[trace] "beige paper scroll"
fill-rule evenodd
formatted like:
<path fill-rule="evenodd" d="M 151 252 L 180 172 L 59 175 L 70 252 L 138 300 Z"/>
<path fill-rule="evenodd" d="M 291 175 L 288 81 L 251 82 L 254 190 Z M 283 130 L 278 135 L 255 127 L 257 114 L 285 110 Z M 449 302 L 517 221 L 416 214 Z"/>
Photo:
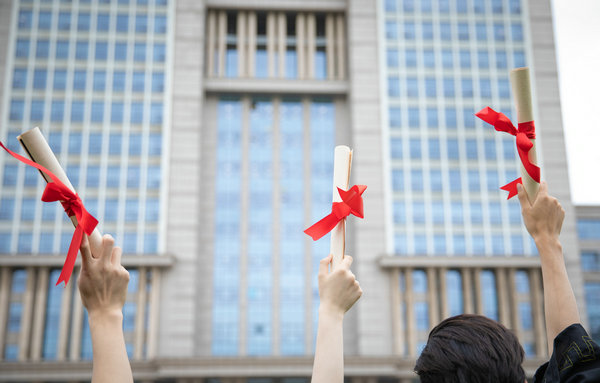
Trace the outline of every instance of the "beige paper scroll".
<path fill-rule="evenodd" d="M 346 146 L 336 146 L 334 153 L 333 195 L 333 202 L 343 202 L 337 188 L 348 190 L 352 158 L 352 150 Z M 331 232 L 330 243 L 330 252 L 333 256 L 332 266 L 332 270 L 336 268 L 343 258 L 345 253 L 345 225 L 346 219 L 344 218 L 337 224 Z"/>
<path fill-rule="evenodd" d="M 510 73 L 510 78 L 513 94 L 516 104 L 518 123 L 528 122 L 534 120 L 532 102 L 530 78 L 528 67 L 512 69 Z M 540 184 L 531 178 L 521 163 L 521 172 L 523 184 L 531 202 L 535 200 Z M 537 165 L 536 140 L 532 139 L 533 146 L 529 153 L 529 159 L 531 163 Z M 536 131 L 540 128 L 536 125 Z"/>
<path fill-rule="evenodd" d="M 31 160 L 43 166 L 53 173 L 62 182 L 75 193 L 75 190 L 57 159 L 38 127 L 20 134 L 17 138 Z M 95 229 L 89 239 L 92 254 L 101 254 L 102 236 L 99 231 Z M 42 172 L 40 173 L 46 182 L 53 182 L 48 176 Z M 78 224 L 75 216 L 71 216 L 70 218 L 74 226 Z"/>

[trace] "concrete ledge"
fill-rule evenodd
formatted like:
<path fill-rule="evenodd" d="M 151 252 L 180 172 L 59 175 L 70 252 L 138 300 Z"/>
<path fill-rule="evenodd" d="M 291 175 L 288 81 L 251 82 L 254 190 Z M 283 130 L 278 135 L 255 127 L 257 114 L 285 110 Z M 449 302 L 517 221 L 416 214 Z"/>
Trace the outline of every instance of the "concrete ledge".
<path fill-rule="evenodd" d="M 230 79 L 224 78 L 212 78 L 204 80 L 204 88 L 207 93 L 252 93 L 275 94 L 288 94 L 301 95 L 305 94 L 316 95 L 344 95 L 348 93 L 349 89 L 348 82 L 343 80 L 302 80 L 274 79 L 234 78 Z"/>
<path fill-rule="evenodd" d="M 64 263 L 66 254 L 48 255 L 29 255 L 15 254 L 13 255 L 0 255 L 0 266 L 23 267 L 61 267 Z M 171 267 L 175 262 L 175 257 L 172 255 L 123 255 L 121 262 L 124 267 Z M 82 260 L 78 257 L 75 265 L 80 265 Z"/>
<path fill-rule="evenodd" d="M 384 268 L 413 267 L 428 267 L 467 268 L 541 268 L 539 257 L 535 256 L 515 256 L 511 257 L 499 256 L 463 256 L 459 257 L 455 256 L 383 256 L 378 259 L 379 265 Z"/>

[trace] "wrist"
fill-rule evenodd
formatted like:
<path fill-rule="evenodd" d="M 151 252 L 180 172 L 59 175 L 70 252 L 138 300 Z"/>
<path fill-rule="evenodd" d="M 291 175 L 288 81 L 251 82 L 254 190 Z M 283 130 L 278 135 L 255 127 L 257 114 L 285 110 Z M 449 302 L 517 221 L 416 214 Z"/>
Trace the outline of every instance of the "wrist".
<path fill-rule="evenodd" d="M 559 239 L 559 235 L 545 234 L 539 234 L 533 237 L 534 241 L 539 250 L 541 248 L 548 249 L 558 249 L 562 250 L 562 246 Z"/>
<path fill-rule="evenodd" d="M 344 311 L 341 309 L 334 306 L 330 304 L 325 303 L 325 304 L 321 303 L 319 307 L 319 317 L 322 318 L 328 318 L 338 321 L 336 320 L 342 321 L 344 316 Z"/>
<path fill-rule="evenodd" d="M 123 315 L 122 310 L 114 308 L 112 309 L 98 309 L 88 310 L 88 318 L 91 327 L 95 323 L 118 324 L 122 324 L 123 319 Z"/>

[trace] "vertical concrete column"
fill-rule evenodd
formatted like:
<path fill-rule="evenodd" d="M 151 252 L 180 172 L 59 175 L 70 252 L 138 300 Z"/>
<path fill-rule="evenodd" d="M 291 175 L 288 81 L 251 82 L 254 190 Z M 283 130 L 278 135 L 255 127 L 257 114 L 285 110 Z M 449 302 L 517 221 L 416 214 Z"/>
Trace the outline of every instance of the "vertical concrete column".
<path fill-rule="evenodd" d="M 501 268 L 495 269 L 496 280 L 496 284 L 498 301 L 499 319 L 500 323 L 504 324 L 508 328 L 512 328 L 510 312 L 510 307 L 508 295 L 505 269 Z"/>
<path fill-rule="evenodd" d="M 483 302 L 482 298 L 481 279 L 481 268 L 473 268 L 473 275 L 475 295 L 475 312 L 480 315 L 483 315 Z"/>
<path fill-rule="evenodd" d="M 32 330 L 31 351 L 30 356 L 32 361 L 39 361 L 41 358 L 43 343 L 44 328 L 46 313 L 46 306 L 48 287 L 49 269 L 46 267 L 42 267 L 38 269 L 37 284 L 35 297 L 33 327 Z"/>
<path fill-rule="evenodd" d="M 268 69 L 267 74 L 269 78 L 274 78 L 277 74 L 277 69 L 276 64 L 278 60 L 276 58 L 277 54 L 276 45 L 276 14 L 273 12 L 268 12 L 266 20 L 267 20 L 267 47 Z"/>
<path fill-rule="evenodd" d="M 516 272 L 515 268 L 510 268 L 507 270 L 508 282 L 507 290 L 508 298 L 509 312 L 513 329 L 516 330 L 517 337 L 521 339 L 523 334 L 523 330 L 521 327 L 520 314 L 518 308 L 519 300 L 517 295 L 516 286 L 515 276 Z"/>
<path fill-rule="evenodd" d="M 71 336 L 70 341 L 71 339 L 69 359 L 75 361 L 80 359 L 81 351 L 81 341 L 83 326 L 83 307 L 80 295 L 77 289 L 73 297 L 73 310 L 72 315 Z M 75 273 L 72 278 L 75 284 L 77 280 Z"/>
<path fill-rule="evenodd" d="M 23 309 L 21 319 L 21 324 L 18 341 L 19 346 L 18 361 L 25 361 L 28 359 L 30 340 L 32 320 L 33 318 L 33 308 L 35 288 L 36 278 L 36 270 L 32 267 L 28 267 L 26 270 L 27 275 L 26 286 L 23 298 Z"/>
<path fill-rule="evenodd" d="M 429 327 L 432 328 L 439 322 L 440 310 L 440 302 L 442 307 L 442 316 L 444 316 L 444 305 L 447 309 L 447 307 L 444 290 L 441 284 L 439 290 L 437 288 L 436 279 L 438 279 L 436 273 L 436 269 L 433 267 L 428 267 L 426 270 L 427 275 L 428 289 L 429 322 Z M 442 278 L 441 275 L 439 278 L 440 283 L 443 283 Z M 443 272 L 440 269 L 440 274 Z"/>
<path fill-rule="evenodd" d="M 237 53 L 238 61 L 237 65 L 238 69 L 238 77 L 244 77 L 248 76 L 246 63 L 247 51 L 246 49 L 247 45 L 247 26 L 246 28 L 247 13 L 243 11 L 239 11 L 237 14 Z"/>
<path fill-rule="evenodd" d="M 71 305 L 73 288 L 74 278 L 72 277 L 68 285 L 64 288 L 61 305 L 60 316 L 58 340 L 56 360 L 63 361 L 66 359 L 67 348 L 67 344 L 69 336 L 70 327 Z"/>
<path fill-rule="evenodd" d="M 446 275 L 447 269 L 442 267 L 438 269 L 439 287 L 439 299 L 441 303 L 441 313 L 442 319 L 447 318 L 449 315 L 448 299 L 447 298 Z M 437 322 L 433 324 L 434 326 Z"/>
<path fill-rule="evenodd" d="M 134 353 L 133 358 L 137 360 L 143 359 L 144 342 L 146 333 L 145 324 L 146 309 L 147 295 L 146 291 L 147 279 L 147 269 L 144 267 L 139 267 L 139 283 L 136 304 L 135 331 L 134 329 Z"/>
<path fill-rule="evenodd" d="M 405 272 L 405 297 L 406 307 L 405 305 L 406 313 L 406 321 L 407 345 L 408 349 L 406 353 L 411 357 L 416 357 L 416 350 L 417 340 L 416 325 L 414 311 L 413 285 L 412 272 L 412 268 L 407 268 Z"/>
<path fill-rule="evenodd" d="M 218 77 L 224 77 L 225 73 L 225 62 L 226 44 L 227 22 L 227 15 L 225 11 L 220 11 L 218 14 L 217 40 L 218 48 L 218 61 L 216 71 Z"/>
<path fill-rule="evenodd" d="M 306 63 L 305 54 L 306 50 L 305 27 L 305 15 L 302 13 L 298 13 L 296 19 L 296 43 L 297 57 L 298 79 L 302 79 L 306 78 L 307 69 L 306 68 Z"/>
<path fill-rule="evenodd" d="M 336 65 L 337 60 L 335 52 L 335 17 L 332 13 L 327 13 L 325 21 L 326 43 L 326 52 L 327 74 L 327 79 L 332 81 L 335 77 L 335 73 Z"/>
<path fill-rule="evenodd" d="M 344 17 L 343 13 L 336 16 L 336 34 L 335 32 L 336 40 L 336 57 L 337 71 L 336 70 L 337 77 L 335 78 L 342 80 L 346 78 L 346 61 L 347 63 L 346 54 L 346 30 Z"/>
<path fill-rule="evenodd" d="M 287 37 L 287 21 L 285 13 L 281 12 L 277 14 L 277 50 L 278 54 L 277 57 L 278 59 L 276 64 L 277 68 L 277 77 L 281 78 L 285 78 L 285 61 Z"/>
<path fill-rule="evenodd" d="M 4 353 L 6 338 L 6 331 L 9 307 L 9 302 L 11 290 L 12 270 L 8 267 L 2 267 L 0 274 L 1 278 L 0 279 L 0 360 L 4 359 Z"/>
<path fill-rule="evenodd" d="M 159 268 L 155 267 L 152 270 L 152 279 L 151 283 L 148 326 L 147 339 L 147 353 L 146 358 L 151 359 L 155 358 L 157 354 L 157 345 L 159 317 L 160 303 L 160 295 L 161 273 Z"/>
<path fill-rule="evenodd" d="M 463 268 L 460 270 L 462 279 L 463 302 L 464 304 L 463 309 L 465 313 L 469 314 L 474 312 L 473 301 L 473 281 L 471 272 L 471 268 Z"/>
<path fill-rule="evenodd" d="M 248 12 L 247 17 L 247 71 L 246 73 L 248 77 L 255 77 L 255 59 L 256 43 L 257 27 L 256 12 Z"/>
<path fill-rule="evenodd" d="M 391 272 L 390 284 L 391 294 L 391 301 L 392 327 L 394 339 L 393 348 L 394 355 L 398 356 L 402 356 L 405 341 L 405 337 L 403 331 L 403 327 L 401 311 L 403 298 L 400 289 L 400 274 L 403 272 L 402 269 L 392 269 Z"/>
<path fill-rule="evenodd" d="M 207 17 L 207 40 L 206 47 L 207 67 L 206 76 L 210 78 L 216 76 L 215 61 L 215 55 L 217 27 L 216 28 L 217 21 L 217 17 L 215 11 L 209 11 Z M 239 37 L 238 39 L 238 45 L 239 43 Z"/>
<path fill-rule="evenodd" d="M 307 78 L 314 79 L 315 75 L 315 59 L 316 41 L 315 43 L 316 35 L 316 18 L 314 13 L 308 13 L 306 19 L 306 50 Z"/>

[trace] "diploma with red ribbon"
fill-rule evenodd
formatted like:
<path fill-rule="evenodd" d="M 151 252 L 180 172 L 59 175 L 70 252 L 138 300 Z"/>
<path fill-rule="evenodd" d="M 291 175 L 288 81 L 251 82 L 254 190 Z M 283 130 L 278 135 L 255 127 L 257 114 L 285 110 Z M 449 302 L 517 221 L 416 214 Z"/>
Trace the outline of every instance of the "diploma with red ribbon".
<path fill-rule="evenodd" d="M 494 126 L 497 131 L 505 132 L 517 137 L 516 140 L 517 151 L 524 169 L 530 177 L 538 183 L 540 182 L 540 168 L 529 160 L 529 152 L 533 147 L 533 143 L 531 140 L 536 138 L 534 121 L 519 123 L 517 129 L 512 123 L 507 116 L 502 113 L 497 112 L 487 107 L 476 113 L 477 117 Z M 522 183 L 522 176 L 500 188 L 509 192 L 508 199 L 514 197 L 517 193 L 517 184 Z"/>
<path fill-rule="evenodd" d="M 516 137 L 516 145 L 521 164 L 521 177 L 500 188 L 509 192 L 508 200 L 518 193 L 517 184 L 522 183 L 532 203 L 538 191 L 540 180 L 540 169 L 537 165 L 536 144 L 535 145 L 536 131 L 534 123 L 530 81 L 529 68 L 524 67 L 511 70 L 510 75 L 511 85 L 516 106 L 517 113 L 518 127 L 516 128 L 507 116 L 492 109 L 487 107 L 476 113 L 477 117 L 490 124 L 498 131 L 506 132 Z"/>
<path fill-rule="evenodd" d="M 93 251 L 101 241 L 100 233 L 95 229 L 98 222 L 85 208 L 81 199 L 73 189 L 42 135 L 39 129 L 35 128 L 18 137 L 20 141 L 32 159 L 35 157 L 34 152 L 38 154 L 42 161 L 54 165 L 55 171 L 53 172 L 44 166 L 9 150 L 0 141 L 0 146 L 12 156 L 22 162 L 39 170 L 48 182 L 41 198 L 44 202 L 60 201 L 65 211 L 75 225 L 75 229 L 64 264 L 56 284 L 57 285 L 64 281 L 66 287 L 71 276 L 84 233 L 90 236 L 90 245 Z M 26 146 L 22 137 L 29 134 L 27 138 L 38 145 Z M 56 173 L 60 173 L 60 177 Z"/>

